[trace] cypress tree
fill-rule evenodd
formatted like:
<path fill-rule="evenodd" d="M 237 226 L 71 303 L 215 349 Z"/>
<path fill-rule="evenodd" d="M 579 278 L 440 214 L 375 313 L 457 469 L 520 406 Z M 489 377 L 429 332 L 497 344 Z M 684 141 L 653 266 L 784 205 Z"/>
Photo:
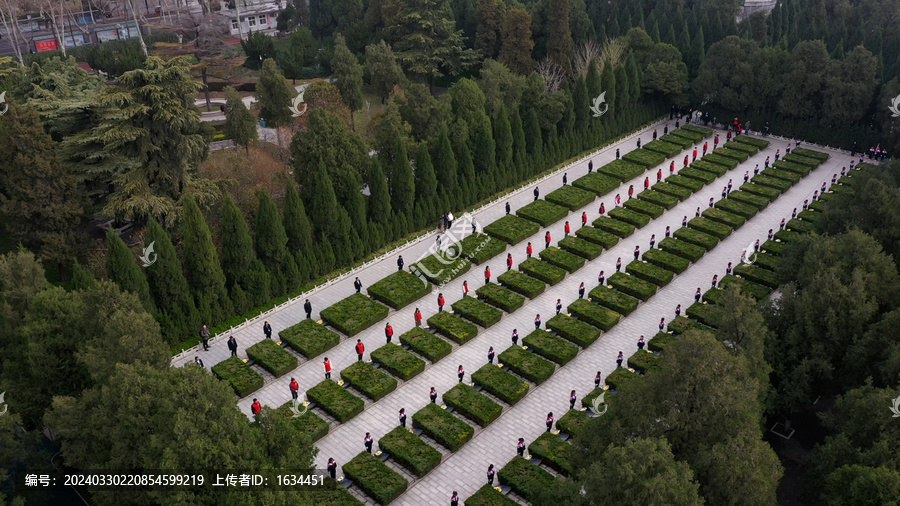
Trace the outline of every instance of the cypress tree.
<path fill-rule="evenodd" d="M 669 23 L 668 29 L 665 34 L 663 42 L 670 44 L 674 46 L 677 45 L 677 41 L 676 36 L 673 25 Z"/>
<path fill-rule="evenodd" d="M 588 88 L 584 78 L 579 77 L 576 84 L 573 100 L 575 119 L 575 127 L 577 131 L 584 134 L 589 124 L 590 114 L 590 107 L 593 99 L 588 94 Z M 596 79 L 599 81 L 599 72 Z"/>
<path fill-rule="evenodd" d="M 339 33 L 335 38 L 334 51 L 332 61 L 332 66 L 336 80 L 336 84 L 345 103 L 349 106 L 351 113 L 351 124 L 355 126 L 353 119 L 353 111 L 361 109 L 365 102 L 362 89 L 363 85 L 363 68 L 357 59 L 347 47 L 345 38 Z"/>
<path fill-rule="evenodd" d="M 313 231 L 314 237 L 318 240 L 333 236 L 337 225 L 338 214 L 338 206 L 332 182 L 325 167 L 324 162 L 320 161 L 313 170 L 312 183 L 310 190 L 311 200 L 308 204 L 311 216 L 315 217 Z"/>
<path fill-rule="evenodd" d="M 483 197 L 492 193 L 496 188 L 496 146 L 491 128 L 490 120 L 486 114 L 482 114 L 482 118 L 477 124 L 473 130 L 474 143 L 473 156 L 479 182 L 478 193 L 479 197 Z"/>
<path fill-rule="evenodd" d="M 249 144 L 258 138 L 257 122 L 253 115 L 244 104 L 241 97 L 234 88 L 229 86 L 225 88 L 225 98 L 226 96 L 225 113 L 226 119 L 224 127 L 226 135 L 239 145 L 244 147 L 249 154 Z"/>
<path fill-rule="evenodd" d="M 498 187 L 506 187 L 514 180 L 513 173 L 514 169 L 513 164 L 513 143 L 512 130 L 507 111 L 505 105 L 501 105 L 493 121 L 494 133 L 494 139 L 496 146 L 496 157 L 498 169 L 497 174 L 497 181 Z"/>
<path fill-rule="evenodd" d="M 345 197 L 342 206 L 347 211 L 352 227 L 356 232 L 363 244 L 368 243 L 368 236 L 369 232 L 367 224 L 365 198 L 362 193 L 358 183 L 354 181 L 352 185 L 353 189 Z M 359 255 L 363 255 L 366 251 L 361 250 Z"/>
<path fill-rule="evenodd" d="M 527 160 L 525 135 L 522 120 L 517 107 L 510 108 L 509 117 L 512 132 L 513 146 L 513 158 L 515 166 L 516 182 L 525 178 L 527 173 Z"/>
<path fill-rule="evenodd" d="M 272 127 L 277 127 L 290 124 L 293 120 L 289 107 L 293 98 L 294 90 L 278 69 L 274 59 L 264 59 L 257 86 L 257 98 L 259 102 L 259 108 L 260 116 L 265 119 L 268 125 Z"/>
<path fill-rule="evenodd" d="M 392 209 L 386 178 L 377 157 L 373 157 L 369 177 L 369 186 L 370 194 L 368 208 L 368 217 L 373 222 L 383 226 L 389 222 Z"/>
<path fill-rule="evenodd" d="M 570 9 L 569 0 L 551 0 L 549 3 L 548 16 L 548 29 L 547 56 L 565 67 L 567 67 L 572 58 L 573 50 L 573 44 L 570 26 Z"/>
<path fill-rule="evenodd" d="M 193 196 L 186 192 L 183 197 L 184 241 L 184 264 L 187 280 L 203 323 L 211 326 L 222 321 L 232 313 L 233 308 L 225 287 L 225 278 L 209 228 Z"/>
<path fill-rule="evenodd" d="M 259 201 L 255 226 L 255 244 L 258 257 L 271 276 L 271 286 L 273 295 L 280 296 L 298 288 L 300 283 L 298 270 L 293 257 L 288 251 L 287 246 L 288 239 L 277 207 L 267 192 L 260 190 L 259 195 Z"/>
<path fill-rule="evenodd" d="M 633 54 L 628 57 L 626 64 L 626 72 L 628 77 L 629 87 L 629 94 L 632 104 L 639 102 L 641 91 L 641 71 L 637 64 Z"/>
<path fill-rule="evenodd" d="M 157 255 L 155 262 L 144 269 L 151 295 L 160 314 L 159 319 L 162 333 L 168 344 L 175 344 L 197 331 L 201 324 L 199 314 L 189 289 L 176 249 L 166 231 L 154 220 L 148 222 L 148 232 L 145 242 L 150 241 Z"/>
<path fill-rule="evenodd" d="M 336 262 L 334 250 L 330 241 L 327 237 L 319 241 L 318 241 L 315 248 L 316 252 L 316 264 L 318 268 L 317 276 L 325 275 L 331 272 L 335 267 L 335 262 Z"/>
<path fill-rule="evenodd" d="M 630 94 L 631 87 L 630 87 L 627 73 L 625 65 L 619 65 L 614 71 L 617 94 L 617 104 L 619 113 L 624 112 L 625 108 L 629 107 L 632 101 Z"/>
<path fill-rule="evenodd" d="M 464 207 L 476 201 L 474 194 L 473 196 L 472 186 L 476 184 L 475 175 L 475 171 L 471 153 L 466 142 L 459 140 L 457 142 L 456 156 L 458 161 L 458 178 L 460 182 L 460 189 L 462 198 L 460 204 Z"/>
<path fill-rule="evenodd" d="M 287 247 L 294 257 L 297 265 L 301 283 L 311 279 L 312 273 L 316 270 L 314 265 L 315 255 L 312 248 L 313 242 L 311 227 L 303 203 L 295 186 L 291 180 L 286 180 L 286 190 L 284 206 L 284 226 L 288 240 Z"/>
<path fill-rule="evenodd" d="M 569 139 L 574 129 L 576 120 L 576 115 L 572 93 L 565 89 L 565 108 L 563 116 L 558 126 L 559 128 L 559 135 L 566 140 Z"/>
<path fill-rule="evenodd" d="M 439 194 L 448 196 L 450 208 L 459 209 L 458 199 L 457 161 L 449 138 L 447 126 L 445 124 L 441 126 L 437 139 L 434 156 L 433 155 L 435 174 L 439 190 Z M 438 209 L 438 214 L 446 213 L 445 209 Z"/>
<path fill-rule="evenodd" d="M 618 98 L 614 72 L 611 63 L 607 62 L 604 66 L 600 80 L 606 92 L 606 99 L 609 104 L 609 109 L 614 110 L 618 112 L 620 108 Z"/>
<path fill-rule="evenodd" d="M 688 65 L 689 73 L 691 78 L 695 77 L 698 73 L 700 66 L 705 59 L 705 42 L 703 29 L 701 27 L 691 42 L 691 48 L 688 59 Z"/>
<path fill-rule="evenodd" d="M 156 308 L 151 297 L 147 280 L 141 271 L 141 267 L 137 263 L 132 252 L 118 234 L 111 227 L 107 230 L 106 239 L 107 246 L 106 263 L 107 276 L 113 281 L 124 291 L 130 291 L 137 294 L 146 310 L 152 314 L 156 314 Z"/>
<path fill-rule="evenodd" d="M 73 262 L 71 269 L 71 281 L 74 290 L 84 290 L 92 288 L 96 284 L 96 280 L 89 270 L 82 266 L 76 258 Z"/>
<path fill-rule="evenodd" d="M 396 214 L 401 214 L 408 215 L 412 211 L 414 202 L 415 190 L 414 179 L 405 144 L 401 139 L 397 139 L 397 155 L 392 173 L 392 177 L 390 182 L 391 188 L 391 198 L 392 206 Z"/>
<path fill-rule="evenodd" d="M 525 121 L 524 130 L 526 143 L 527 153 L 531 156 L 533 160 L 541 156 L 542 148 L 542 141 L 540 123 L 536 111 L 533 107 L 527 109 L 525 115 Z"/>
<path fill-rule="evenodd" d="M 256 306 L 266 303 L 270 298 L 270 276 L 254 251 L 252 238 L 245 218 L 232 199 L 227 193 L 223 207 L 220 227 L 221 229 L 222 269 L 236 312 L 243 313 Z"/>
<path fill-rule="evenodd" d="M 437 217 L 436 210 L 441 208 L 437 190 L 437 181 L 426 141 L 422 141 L 419 145 L 415 159 L 416 163 L 415 178 L 416 203 L 415 222 L 418 228 L 423 227 Z"/>
<path fill-rule="evenodd" d="M 690 30 L 686 21 L 685 21 L 684 25 L 678 38 L 677 48 L 684 54 L 688 52 L 690 48 L 691 34 Z"/>

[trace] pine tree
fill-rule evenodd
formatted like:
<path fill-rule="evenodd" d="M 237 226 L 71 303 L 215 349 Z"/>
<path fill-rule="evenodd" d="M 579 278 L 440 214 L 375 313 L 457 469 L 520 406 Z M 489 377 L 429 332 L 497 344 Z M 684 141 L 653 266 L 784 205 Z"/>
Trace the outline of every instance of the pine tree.
<path fill-rule="evenodd" d="M 223 206 L 220 226 L 221 230 L 222 269 L 228 289 L 237 312 L 242 313 L 267 302 L 271 298 L 270 285 L 270 275 L 257 257 L 253 245 L 253 239 L 250 234 L 249 227 L 242 213 L 231 199 L 230 195 L 226 194 L 226 200 Z"/>
<path fill-rule="evenodd" d="M 589 124 L 590 116 L 590 108 L 592 101 L 588 94 L 588 88 L 584 78 L 579 77 L 577 81 L 573 98 L 575 118 L 575 127 L 577 131 L 584 134 Z M 598 80 L 599 82 L 599 73 Z"/>
<path fill-rule="evenodd" d="M 472 186 L 477 184 L 475 176 L 475 169 L 470 151 L 466 142 L 458 140 L 456 148 L 456 157 L 458 161 L 458 180 L 460 181 L 461 199 L 461 203 L 463 207 L 476 201 L 475 195 L 476 189 Z"/>
<path fill-rule="evenodd" d="M 184 340 L 185 336 L 193 335 L 201 325 L 199 314 L 192 298 L 184 272 L 176 250 L 168 234 L 154 219 L 148 223 L 148 232 L 145 240 L 145 244 L 153 244 L 156 255 L 156 261 L 144 269 L 151 296 L 159 312 L 161 331 L 168 344 L 172 345 Z"/>
<path fill-rule="evenodd" d="M 447 126 L 442 124 L 437 140 L 433 156 L 435 173 L 437 181 L 438 189 L 439 194 L 448 196 L 448 203 L 452 209 L 459 209 L 457 199 L 458 194 L 457 161 L 449 138 Z M 438 209 L 438 215 L 447 212 L 443 209 Z"/>
<path fill-rule="evenodd" d="M 319 162 L 318 166 L 314 169 L 311 192 L 312 197 L 309 203 L 310 215 L 314 217 L 313 224 L 314 237 L 319 241 L 327 237 L 334 239 L 337 230 L 339 217 L 338 212 L 338 205 L 333 185 L 323 162 Z"/>
<path fill-rule="evenodd" d="M 419 145 L 415 159 L 416 166 L 415 173 L 415 190 L 416 194 L 415 215 L 415 223 L 418 229 L 423 227 L 437 217 L 435 210 L 441 208 L 437 190 L 437 181 L 427 144 L 424 140 Z"/>
<path fill-rule="evenodd" d="M 253 115 L 243 103 L 242 99 L 236 90 L 230 86 L 225 88 L 225 95 L 226 99 L 225 110 L 226 119 L 224 129 L 227 137 L 231 138 L 237 144 L 246 148 L 249 154 L 249 144 L 258 138 L 257 124 Z"/>
<path fill-rule="evenodd" d="M 275 60 L 270 58 L 263 61 L 257 85 L 257 98 L 259 102 L 259 113 L 261 118 L 265 119 L 268 126 L 276 128 L 290 124 L 293 120 L 290 109 L 294 95 L 294 90 L 278 69 Z"/>
<path fill-rule="evenodd" d="M 267 192 L 260 190 L 258 209 L 256 214 L 255 233 L 255 244 L 258 257 L 271 275 L 271 283 L 273 295 L 278 296 L 283 295 L 299 287 L 299 273 L 293 257 L 288 251 L 287 247 L 288 239 L 277 207 Z"/>
<path fill-rule="evenodd" d="M 351 111 L 351 122 L 355 127 L 355 123 L 352 119 L 353 111 L 361 109 L 364 104 L 362 88 L 363 84 L 363 68 L 347 47 L 345 38 L 339 33 L 335 38 L 334 54 L 332 60 L 332 70 L 337 81 L 336 84 L 344 101 L 349 107 Z"/>
<path fill-rule="evenodd" d="M 478 0 L 477 5 L 477 25 L 474 43 L 474 49 L 478 50 L 485 59 L 491 58 L 495 58 L 500 48 L 500 34 L 505 12 L 505 6 L 501 0 Z"/>
<path fill-rule="evenodd" d="M 615 76 L 612 64 L 608 61 L 604 66 L 601 76 L 600 81 L 606 93 L 606 99 L 610 110 L 620 111 Z"/>
<path fill-rule="evenodd" d="M 391 201 L 386 178 L 379 162 L 377 158 L 373 157 L 369 174 L 369 186 L 370 194 L 368 208 L 368 216 L 371 221 L 380 225 L 384 225 L 388 223 L 390 219 L 392 210 Z"/>
<path fill-rule="evenodd" d="M 502 24 L 501 45 L 498 61 L 506 65 L 510 70 L 519 75 L 526 75 L 532 70 L 534 63 L 531 55 L 534 47 L 531 30 L 532 20 L 531 16 L 526 9 L 512 9 L 507 11 Z"/>
<path fill-rule="evenodd" d="M 634 55 L 633 54 L 628 57 L 626 64 L 626 72 L 628 77 L 629 89 L 629 94 L 632 104 L 638 103 L 641 91 L 641 72 L 636 62 Z"/>
<path fill-rule="evenodd" d="M 519 112 L 519 108 L 515 107 L 510 109 L 509 117 L 511 127 L 513 143 L 513 160 L 516 177 L 515 181 L 525 179 L 527 175 L 527 162 L 526 143 L 523 123 Z"/>
<path fill-rule="evenodd" d="M 535 159 L 540 157 L 542 152 L 542 141 L 540 123 L 535 109 L 531 107 L 526 110 L 524 128 L 527 152 Z"/>
<path fill-rule="evenodd" d="M 71 281 L 74 290 L 84 290 L 92 288 L 96 284 L 96 280 L 91 272 L 86 268 L 80 264 L 76 257 L 71 268 Z"/>
<path fill-rule="evenodd" d="M 512 129 L 509 121 L 509 117 L 505 105 L 501 105 L 493 122 L 494 134 L 494 139 L 496 146 L 496 158 L 498 167 L 497 174 L 497 187 L 506 187 L 515 180 L 512 176 L 513 166 L 513 144 Z"/>
<path fill-rule="evenodd" d="M 478 122 L 472 130 L 474 139 L 472 152 L 476 170 L 476 174 L 480 183 L 477 194 L 481 197 L 491 194 L 496 188 L 496 146 L 491 128 L 490 121 L 486 114 L 482 114 L 482 120 Z"/>
<path fill-rule="evenodd" d="M 569 19 L 570 11 L 569 0 L 550 0 L 550 5 L 548 11 L 548 31 L 547 56 L 565 67 L 570 63 L 573 53 L 573 44 Z"/>
<path fill-rule="evenodd" d="M 187 280 L 203 323 L 209 325 L 222 321 L 232 313 L 232 305 L 225 288 L 225 277 L 222 271 L 218 255 L 208 226 L 194 198 L 189 192 L 184 197 L 183 219 L 184 223 L 184 264 Z"/>
<path fill-rule="evenodd" d="M 150 295 L 149 287 L 146 279 L 132 252 L 116 232 L 109 228 L 106 235 L 107 250 L 106 257 L 106 269 L 108 277 L 113 281 L 124 291 L 129 291 L 137 294 L 146 310 L 152 314 L 156 312 L 156 308 Z"/>
<path fill-rule="evenodd" d="M 413 207 L 415 192 L 413 172 L 409 160 L 405 144 L 403 141 L 398 139 L 397 153 L 390 183 L 392 208 L 394 209 L 395 213 L 407 215 L 412 211 Z"/>
<path fill-rule="evenodd" d="M 311 279 L 312 273 L 317 270 L 313 264 L 316 258 L 313 249 L 313 240 L 311 226 L 302 201 L 293 182 L 289 180 L 286 183 L 286 191 L 284 205 L 284 226 L 288 240 L 287 247 L 294 257 L 297 265 L 301 283 Z"/>

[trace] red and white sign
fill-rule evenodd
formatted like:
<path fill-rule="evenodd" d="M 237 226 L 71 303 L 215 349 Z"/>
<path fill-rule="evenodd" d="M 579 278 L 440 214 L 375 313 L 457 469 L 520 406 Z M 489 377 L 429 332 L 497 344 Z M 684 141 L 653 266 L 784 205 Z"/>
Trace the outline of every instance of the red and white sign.
<path fill-rule="evenodd" d="M 49 51 L 58 49 L 57 41 L 54 39 L 48 39 L 50 40 L 35 41 L 35 48 L 37 52 Z"/>

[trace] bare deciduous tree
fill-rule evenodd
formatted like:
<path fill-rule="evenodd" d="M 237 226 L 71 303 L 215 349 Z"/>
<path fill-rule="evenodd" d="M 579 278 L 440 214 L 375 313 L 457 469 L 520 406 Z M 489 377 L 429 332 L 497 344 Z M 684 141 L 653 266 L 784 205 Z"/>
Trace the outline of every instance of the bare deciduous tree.
<path fill-rule="evenodd" d="M 551 94 L 559 90 L 561 83 L 567 78 L 568 72 L 564 67 L 554 60 L 549 58 L 545 58 L 537 64 L 537 71 L 545 84 L 544 93 Z"/>

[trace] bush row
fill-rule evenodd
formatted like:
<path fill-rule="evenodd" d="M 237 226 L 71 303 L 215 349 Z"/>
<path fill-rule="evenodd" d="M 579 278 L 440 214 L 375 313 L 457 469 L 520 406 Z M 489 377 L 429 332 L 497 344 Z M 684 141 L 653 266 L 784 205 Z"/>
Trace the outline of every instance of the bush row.
<path fill-rule="evenodd" d="M 524 304 L 525 298 L 509 289 L 494 283 L 489 283 L 476 290 L 477 295 L 488 303 L 509 313 L 521 308 Z"/>
<path fill-rule="evenodd" d="M 453 280 L 468 272 L 471 267 L 471 263 L 468 259 L 457 257 L 458 249 L 451 250 L 442 250 L 424 258 L 410 266 L 410 271 L 417 277 L 421 276 L 434 285 L 441 285 Z M 419 284 L 424 284 L 420 280 Z"/>
<path fill-rule="evenodd" d="M 571 409 L 556 421 L 556 428 L 563 432 L 574 435 L 578 434 L 590 421 L 590 416 L 584 412 L 575 409 Z"/>
<path fill-rule="evenodd" d="M 640 200 L 640 193 L 637 199 L 632 199 L 625 202 L 624 207 L 628 210 L 635 211 L 649 216 L 654 219 L 659 218 L 667 210 L 664 207 L 657 205 L 645 200 Z"/>
<path fill-rule="evenodd" d="M 472 234 L 459 242 L 463 257 L 475 264 L 480 264 L 496 256 L 506 250 L 507 244 L 501 240 L 495 239 L 485 234 Z"/>
<path fill-rule="evenodd" d="M 612 287 L 626 294 L 644 301 L 646 301 L 656 293 L 657 289 L 657 285 L 627 274 L 621 272 L 617 272 L 608 279 L 608 284 Z"/>
<path fill-rule="evenodd" d="M 730 158 L 739 162 L 745 162 L 750 156 L 747 152 L 731 148 L 727 146 L 723 146 L 715 150 L 714 154 L 725 157 Z M 733 164 L 736 168 L 737 163 Z"/>
<path fill-rule="evenodd" d="M 561 338 L 555 336 L 550 332 L 539 330 L 535 330 L 523 338 L 523 344 L 529 347 L 533 352 L 554 362 L 560 365 L 564 365 L 574 358 L 578 352 L 577 346 Z"/>
<path fill-rule="evenodd" d="M 608 331 L 619 322 L 621 315 L 618 313 L 584 299 L 579 299 L 568 306 L 567 311 L 582 320 L 604 331 Z"/>
<path fill-rule="evenodd" d="M 572 273 L 584 266 L 585 259 L 579 256 L 556 247 L 550 247 L 541 251 L 539 255 L 542 261 L 571 273 Z"/>
<path fill-rule="evenodd" d="M 651 217 L 642 213 L 622 207 L 617 207 L 608 212 L 609 217 L 628 224 L 638 228 L 641 228 L 647 225 L 651 221 Z"/>
<path fill-rule="evenodd" d="M 707 328 L 692 320 L 684 316 L 679 316 L 671 320 L 667 325 L 667 330 L 672 332 L 677 335 L 683 334 L 690 330 L 706 330 Z"/>
<path fill-rule="evenodd" d="M 500 362 L 522 377 L 539 385 L 551 377 L 555 370 L 555 364 L 552 362 L 543 358 L 536 354 L 525 350 L 521 347 L 513 345 L 501 352 L 498 358 Z"/>
<path fill-rule="evenodd" d="M 563 280 L 566 274 L 565 270 L 532 257 L 519 264 L 519 270 L 528 275 L 552 286 Z"/>
<path fill-rule="evenodd" d="M 537 233 L 540 228 L 536 223 L 513 215 L 506 215 L 484 227 L 484 232 L 497 239 L 504 241 L 509 244 L 514 245 Z"/>
<path fill-rule="evenodd" d="M 435 404 L 429 403 L 413 415 L 413 427 L 422 430 L 424 434 L 433 439 L 438 443 L 454 452 L 459 450 L 463 445 L 471 439 L 474 433 L 474 428 L 450 413 Z"/>
<path fill-rule="evenodd" d="M 662 352 L 670 344 L 674 342 L 677 338 L 674 334 L 670 334 L 665 332 L 658 332 L 647 344 L 647 348 L 651 351 L 655 351 Z"/>
<path fill-rule="evenodd" d="M 377 369 L 371 364 L 366 362 L 357 361 L 340 372 L 340 378 L 358 391 L 375 402 L 379 400 L 396 389 L 397 385 L 397 380 L 384 372 Z"/>
<path fill-rule="evenodd" d="M 671 195 L 651 189 L 642 192 L 637 195 L 638 198 L 644 201 L 652 203 L 665 209 L 670 210 L 678 204 L 679 199 Z"/>
<path fill-rule="evenodd" d="M 503 285 L 513 291 L 532 299 L 543 293 L 546 288 L 546 284 L 539 280 L 517 271 L 507 271 L 496 278 Z"/>
<path fill-rule="evenodd" d="M 264 385 L 264 378 L 235 355 L 213 366 L 211 370 L 214 376 L 228 383 L 239 397 L 242 398 L 259 389 Z"/>
<path fill-rule="evenodd" d="M 718 323 L 721 319 L 721 308 L 715 305 L 708 304 L 701 302 L 697 302 L 688 307 L 685 312 L 688 317 L 692 318 L 705 325 L 715 328 L 718 326 Z"/>
<path fill-rule="evenodd" d="M 502 401 L 510 405 L 514 405 L 525 396 L 528 392 L 530 385 L 497 366 L 489 364 L 486 364 L 472 374 L 472 380 L 478 385 L 482 386 L 484 390 L 493 395 Z"/>
<path fill-rule="evenodd" d="M 641 301 L 623 293 L 608 286 L 603 285 L 599 285 L 590 291 L 589 296 L 591 301 L 614 311 L 626 317 L 635 310 L 636 310 Z"/>
<path fill-rule="evenodd" d="M 693 145 L 693 141 L 692 140 L 679 135 L 675 135 L 673 130 L 673 133 L 666 134 L 658 138 L 658 140 L 678 146 L 683 149 L 686 149 Z"/>
<path fill-rule="evenodd" d="M 577 237 L 598 245 L 606 249 L 609 249 L 616 245 L 620 239 L 620 237 L 614 234 L 592 227 L 581 227 L 575 234 Z"/>
<path fill-rule="evenodd" d="M 670 132 L 673 135 L 684 138 L 689 140 L 693 143 L 697 143 L 701 141 L 704 136 L 696 132 L 694 132 L 688 129 L 680 128 L 679 129 L 675 129 Z"/>
<path fill-rule="evenodd" d="M 724 150 L 728 152 L 727 148 L 721 147 L 712 153 L 708 154 L 702 158 L 705 161 L 725 166 L 730 170 L 735 168 L 739 163 L 738 159 L 718 154 L 720 150 Z M 733 151 L 730 153 L 734 153 Z"/>
<path fill-rule="evenodd" d="M 419 327 L 416 327 L 400 336 L 400 342 L 433 363 L 437 362 L 442 358 L 448 355 L 452 352 L 452 346 L 445 341 L 435 336 L 429 332 Z"/>
<path fill-rule="evenodd" d="M 733 275 L 727 275 L 720 280 L 719 287 L 723 289 L 730 285 L 734 284 L 738 286 L 741 292 L 750 296 L 759 301 L 768 297 L 771 293 L 771 289 L 767 287 Z"/>
<path fill-rule="evenodd" d="M 728 194 L 728 199 L 736 201 L 743 204 L 755 207 L 759 212 L 769 205 L 770 201 L 768 198 L 745 191 L 737 190 L 738 191 L 733 191 Z"/>
<path fill-rule="evenodd" d="M 624 368 L 617 368 L 605 378 L 605 383 L 612 389 L 617 390 L 624 384 L 633 381 L 640 380 L 641 376 Z"/>
<path fill-rule="evenodd" d="M 564 314 L 559 314 L 554 316 L 546 322 L 546 327 L 554 332 L 559 336 L 583 348 L 587 347 L 599 338 L 601 331 L 595 327 L 589 324 Z"/>
<path fill-rule="evenodd" d="M 684 242 L 696 245 L 703 248 L 707 251 L 711 250 L 718 244 L 719 239 L 711 235 L 692 228 L 682 227 L 673 232 L 673 237 Z"/>
<path fill-rule="evenodd" d="M 627 366 L 636 370 L 635 371 L 645 374 L 649 372 L 659 371 L 661 368 L 659 363 L 660 359 L 658 355 L 648 350 L 639 350 L 627 359 Z"/>
<path fill-rule="evenodd" d="M 690 178 L 698 181 L 704 185 L 712 183 L 718 176 L 717 174 L 696 168 L 692 167 L 682 168 L 678 173 L 679 176 Z"/>
<path fill-rule="evenodd" d="M 690 168 L 702 171 L 700 172 L 710 173 L 718 177 L 726 174 L 729 169 L 725 166 L 700 159 L 693 162 L 692 163 Z"/>
<path fill-rule="evenodd" d="M 500 321 L 503 315 L 502 311 L 488 304 L 473 297 L 465 297 L 452 304 L 453 311 L 463 317 L 478 325 L 487 328 Z"/>
<path fill-rule="evenodd" d="M 342 465 L 342 469 L 347 478 L 359 486 L 362 491 L 382 505 L 387 505 L 407 490 L 408 481 L 373 455 L 363 451 L 355 457 Z"/>
<path fill-rule="evenodd" d="M 427 319 L 428 326 L 436 329 L 438 333 L 461 345 L 464 344 L 477 336 L 478 330 L 476 326 L 449 312 L 440 312 Z"/>
<path fill-rule="evenodd" d="M 555 485 L 555 480 L 551 474 L 518 455 L 498 471 L 498 479 L 500 484 L 509 486 L 514 492 L 528 501 L 532 501 L 547 490 L 552 489 Z"/>
<path fill-rule="evenodd" d="M 626 267 L 626 273 L 631 275 L 639 279 L 652 283 L 657 286 L 662 287 L 671 282 L 674 277 L 674 272 L 668 270 L 658 266 L 639 260 L 629 263 Z"/>
<path fill-rule="evenodd" d="M 615 160 L 597 169 L 597 171 L 601 173 L 617 179 L 622 182 L 629 181 L 637 177 L 646 171 L 646 166 L 636 163 L 632 163 L 623 159 L 624 160 Z"/>
<path fill-rule="evenodd" d="M 549 226 L 563 218 L 569 213 L 569 209 L 552 203 L 545 200 L 536 200 L 520 208 L 516 211 L 516 215 L 536 223 L 544 227 Z"/>
<path fill-rule="evenodd" d="M 573 236 L 569 236 L 561 240 L 558 244 L 561 249 L 565 251 L 576 255 L 587 260 L 592 260 L 596 258 L 602 253 L 603 249 L 601 245 Z M 586 228 L 596 230 L 591 227 L 584 227 Z"/>
<path fill-rule="evenodd" d="M 768 147 L 770 143 L 768 141 L 751 136 L 745 135 L 740 135 L 736 137 L 733 140 L 739 143 L 752 145 L 756 147 L 760 150 L 764 149 Z"/>
<path fill-rule="evenodd" d="M 737 265 L 734 269 L 734 274 L 753 282 L 767 287 L 773 289 L 777 288 L 779 284 L 777 278 L 777 277 L 773 271 L 763 268 L 755 264 L 745 264 L 744 263 Z M 758 259 L 761 255 L 757 255 Z"/>
<path fill-rule="evenodd" d="M 694 124 L 686 124 L 680 128 L 681 130 L 688 131 L 700 134 L 704 138 L 710 137 L 713 134 L 714 130 L 710 128 L 706 127 L 702 127 L 698 125 Z"/>
<path fill-rule="evenodd" d="M 552 469 L 565 475 L 572 475 L 573 471 L 572 456 L 573 446 L 567 442 L 550 433 L 545 432 L 531 443 L 528 445 L 528 450 L 531 455 L 542 459 L 542 463 L 546 465 Z"/>
<path fill-rule="evenodd" d="M 593 192 L 569 185 L 565 185 L 548 194 L 545 198 L 550 203 L 567 208 L 572 211 L 582 208 L 594 201 L 598 195 Z"/>
<path fill-rule="evenodd" d="M 674 144 L 663 140 L 655 140 L 647 143 L 644 147 L 645 149 L 662 154 L 667 158 L 671 158 L 675 156 L 683 150 L 683 146 Z"/>
<path fill-rule="evenodd" d="M 410 352 L 398 345 L 393 343 L 389 343 L 371 352 L 371 357 L 373 361 L 378 363 L 387 371 L 405 381 L 410 379 L 423 371 L 426 363 Z"/>
<path fill-rule="evenodd" d="M 671 237 L 663 239 L 658 246 L 661 251 L 668 252 L 683 258 L 691 262 L 696 262 L 705 254 L 706 249 L 695 244 Z M 697 232 L 692 230 L 686 229 L 690 232 Z"/>
<path fill-rule="evenodd" d="M 634 233 L 635 229 L 635 226 L 612 218 L 608 216 L 602 216 L 593 221 L 593 226 L 603 231 L 621 238 L 626 238 Z"/>
<path fill-rule="evenodd" d="M 334 328 L 348 336 L 353 336 L 387 317 L 389 308 L 360 293 L 356 293 L 339 302 L 322 310 L 320 314 L 323 320 Z M 421 285 L 421 281 L 415 280 Z"/>
<path fill-rule="evenodd" d="M 711 235 L 721 240 L 727 238 L 734 230 L 730 227 L 702 217 L 696 217 L 688 222 L 688 227 L 695 230 Z"/>
<path fill-rule="evenodd" d="M 699 180 L 683 176 L 679 174 L 674 174 L 665 179 L 666 184 L 667 183 L 685 188 L 691 192 L 695 192 L 701 190 L 704 186 L 704 182 Z"/>
<path fill-rule="evenodd" d="M 269 339 L 264 339 L 246 349 L 247 357 L 277 378 L 296 368 L 298 364 L 298 358 L 293 355 Z"/>
<path fill-rule="evenodd" d="M 760 196 L 769 200 L 770 202 L 777 198 L 780 194 L 779 190 L 766 186 L 753 183 L 745 183 L 740 188 L 741 191 Z"/>
<path fill-rule="evenodd" d="M 500 416 L 502 407 L 485 395 L 481 393 L 471 386 L 464 384 L 457 384 L 441 396 L 444 404 L 452 407 L 463 415 L 482 427 L 486 427 Z"/>
<path fill-rule="evenodd" d="M 592 192 L 599 196 L 603 196 L 616 189 L 621 185 L 621 181 L 616 178 L 596 172 L 593 172 L 573 181 L 572 185 L 581 189 Z"/>
<path fill-rule="evenodd" d="M 423 477 L 441 463 L 442 456 L 439 451 L 405 428 L 398 426 L 380 438 L 378 444 L 380 449 L 389 454 L 391 458 L 418 477 Z"/>
<path fill-rule="evenodd" d="M 490 485 L 486 483 L 473 494 L 464 501 L 465 506 L 516 506 L 518 503 L 510 499 L 494 488 Z"/>
<path fill-rule="evenodd" d="M 398 310 L 418 299 L 430 292 L 431 286 L 425 283 L 417 276 L 409 272 L 403 271 L 397 271 L 376 282 L 368 287 L 367 292 L 372 298 Z"/>
<path fill-rule="evenodd" d="M 292 410 L 293 401 L 288 401 L 277 409 L 276 413 L 280 416 L 289 421 L 291 426 L 300 434 L 308 438 L 309 442 L 314 443 L 329 433 L 330 425 L 317 415 L 311 411 L 307 411 L 297 418 Z"/>
<path fill-rule="evenodd" d="M 644 261 L 677 274 L 681 274 L 687 269 L 690 264 L 689 260 L 680 256 L 657 249 L 650 249 L 644 253 L 642 257 Z"/>
<path fill-rule="evenodd" d="M 682 201 L 688 199 L 694 190 L 685 187 L 665 182 L 661 182 L 651 187 L 652 190 L 675 197 Z"/>
<path fill-rule="evenodd" d="M 770 176 L 766 174 L 767 169 L 758 175 L 753 177 L 751 180 L 754 184 L 771 188 L 781 193 L 788 190 L 792 186 L 790 182 Z"/>
<path fill-rule="evenodd" d="M 746 222 L 745 218 L 736 214 L 729 212 L 717 207 L 709 208 L 703 211 L 702 217 L 721 224 L 733 229 L 739 228 L 741 226 Z"/>
<path fill-rule="evenodd" d="M 307 358 L 312 359 L 337 345 L 340 341 L 340 335 L 324 326 L 311 319 L 304 319 L 301 322 L 279 332 L 279 338 L 289 346 Z"/>
<path fill-rule="evenodd" d="M 351 393 L 330 379 L 327 379 L 307 390 L 306 394 L 309 400 L 315 403 L 324 411 L 341 423 L 345 423 L 363 411 L 364 407 L 364 401 Z"/>

